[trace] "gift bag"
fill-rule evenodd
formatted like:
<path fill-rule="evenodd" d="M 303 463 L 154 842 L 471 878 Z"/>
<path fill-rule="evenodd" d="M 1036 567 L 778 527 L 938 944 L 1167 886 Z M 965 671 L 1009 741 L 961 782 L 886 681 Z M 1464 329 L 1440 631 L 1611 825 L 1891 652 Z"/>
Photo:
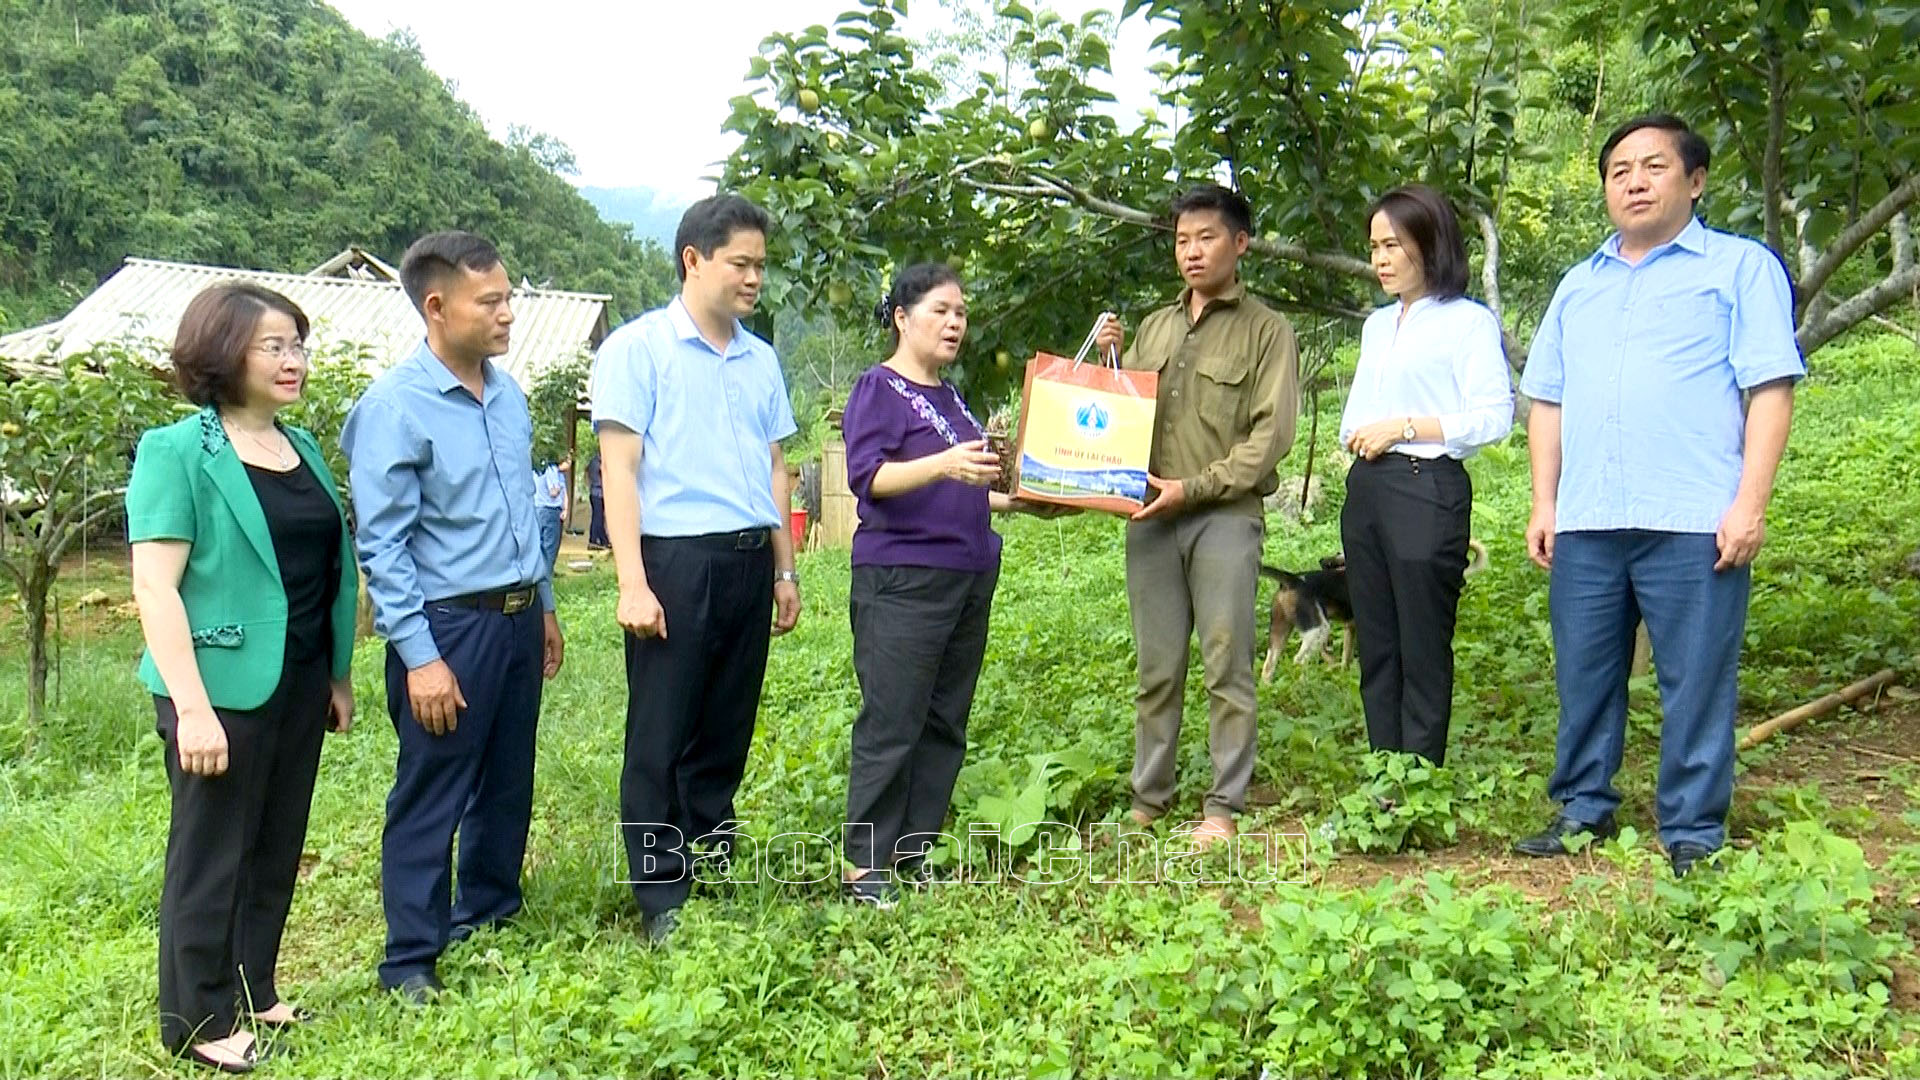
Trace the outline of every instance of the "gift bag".
<path fill-rule="evenodd" d="M 1157 373 L 1120 370 L 1117 355 L 1088 360 L 1101 324 L 1097 323 L 1073 359 L 1039 352 L 1026 367 L 1019 428 L 1018 477 L 1013 494 L 1024 500 L 1128 514 L 1140 509 L 1148 498 L 1147 480 L 1157 401 Z"/>

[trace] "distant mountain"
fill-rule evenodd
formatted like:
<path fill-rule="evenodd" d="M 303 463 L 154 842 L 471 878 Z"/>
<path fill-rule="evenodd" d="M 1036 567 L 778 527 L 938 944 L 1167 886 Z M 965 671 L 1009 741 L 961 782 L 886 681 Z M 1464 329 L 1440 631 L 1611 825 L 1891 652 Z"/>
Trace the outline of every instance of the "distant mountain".
<path fill-rule="evenodd" d="M 579 194 L 595 207 L 602 219 L 610 222 L 632 225 L 636 238 L 656 240 L 664 250 L 671 252 L 675 234 L 682 214 L 693 200 L 661 192 L 645 186 L 610 188 L 586 186 L 578 189 Z"/>
<path fill-rule="evenodd" d="M 458 226 L 486 234 L 506 253 L 515 275 L 573 290 L 609 293 L 620 318 L 646 310 L 671 296 L 676 278 L 663 254 L 609 223 L 527 147 L 497 143 L 404 35 L 374 41 L 313 0 L 0 0 L 0 285 L 0 308 L 14 326 L 61 316 L 128 254 L 237 267 L 303 271 L 353 244 L 393 260 L 424 232 Z"/>

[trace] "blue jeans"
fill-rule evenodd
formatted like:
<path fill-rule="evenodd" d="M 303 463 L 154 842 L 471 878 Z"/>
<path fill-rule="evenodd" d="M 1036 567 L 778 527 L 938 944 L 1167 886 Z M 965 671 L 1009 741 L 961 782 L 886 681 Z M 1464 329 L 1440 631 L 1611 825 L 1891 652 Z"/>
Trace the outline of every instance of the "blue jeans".
<path fill-rule="evenodd" d="M 1663 712 L 1656 806 L 1660 840 L 1669 847 L 1683 841 L 1719 848 L 1733 788 L 1738 663 L 1751 581 L 1748 567 L 1716 572 L 1717 546 L 1713 535 L 1621 530 L 1560 533 L 1556 538 L 1550 582 L 1550 609 L 1561 710 L 1550 795 L 1572 820 L 1592 824 L 1613 813 L 1621 801 L 1612 781 L 1622 762 L 1627 715 L 1627 685 L 1637 623 L 1644 619 L 1651 639 Z"/>
<path fill-rule="evenodd" d="M 562 537 L 561 508 L 536 506 L 536 516 L 539 526 L 541 546 L 550 573 L 556 562 Z"/>

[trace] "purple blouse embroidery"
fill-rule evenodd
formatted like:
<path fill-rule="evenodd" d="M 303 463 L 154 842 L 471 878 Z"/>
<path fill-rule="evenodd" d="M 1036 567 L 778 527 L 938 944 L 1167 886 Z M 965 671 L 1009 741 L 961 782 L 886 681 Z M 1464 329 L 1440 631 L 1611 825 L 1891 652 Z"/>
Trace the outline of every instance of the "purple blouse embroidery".
<path fill-rule="evenodd" d="M 918 391 L 910 387 L 905 379 L 897 375 L 891 375 L 885 380 L 893 390 L 908 402 L 917 415 L 928 422 L 950 446 L 956 445 L 961 441 L 945 417 Z M 950 384 L 943 384 L 962 414 L 983 438 L 984 429 L 966 406 L 964 400 Z"/>

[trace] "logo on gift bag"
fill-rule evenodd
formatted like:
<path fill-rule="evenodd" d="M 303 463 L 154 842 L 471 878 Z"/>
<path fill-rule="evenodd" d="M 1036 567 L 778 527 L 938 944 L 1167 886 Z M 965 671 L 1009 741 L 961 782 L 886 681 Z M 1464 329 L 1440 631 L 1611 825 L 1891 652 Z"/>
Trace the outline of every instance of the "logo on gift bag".
<path fill-rule="evenodd" d="M 1098 438 L 1106 433 L 1111 424 L 1111 417 L 1108 411 L 1097 402 L 1089 400 L 1077 405 L 1075 413 L 1075 427 L 1081 434 L 1090 438 Z"/>

